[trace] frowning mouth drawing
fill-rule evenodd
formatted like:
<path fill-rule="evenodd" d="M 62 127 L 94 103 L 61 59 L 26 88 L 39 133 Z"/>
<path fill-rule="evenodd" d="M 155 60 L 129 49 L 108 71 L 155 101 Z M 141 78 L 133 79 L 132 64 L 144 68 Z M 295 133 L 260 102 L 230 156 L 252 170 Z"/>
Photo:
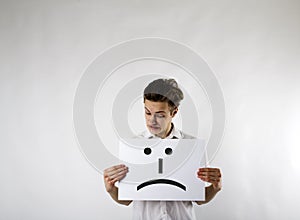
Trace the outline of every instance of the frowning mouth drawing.
<path fill-rule="evenodd" d="M 137 191 L 141 189 L 150 185 L 159 184 L 167 184 L 175 186 L 180 188 L 185 191 L 186 191 L 186 186 L 185 186 L 182 184 L 176 181 L 167 179 L 153 179 L 155 180 L 150 180 L 140 184 L 140 185 L 137 186 Z"/>

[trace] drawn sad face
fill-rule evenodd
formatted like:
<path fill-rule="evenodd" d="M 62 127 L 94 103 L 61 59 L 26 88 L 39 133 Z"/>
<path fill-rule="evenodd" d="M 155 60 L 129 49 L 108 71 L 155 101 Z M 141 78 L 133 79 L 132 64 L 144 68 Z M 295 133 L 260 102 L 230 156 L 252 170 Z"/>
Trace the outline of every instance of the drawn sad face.
<path fill-rule="evenodd" d="M 120 182 L 119 191 L 120 199 L 146 199 L 153 200 L 158 199 L 162 200 L 167 199 L 192 199 L 187 197 L 189 195 L 196 195 L 193 191 L 199 192 L 201 182 L 196 176 L 196 172 L 199 167 L 204 166 L 205 162 L 203 155 L 204 151 L 204 141 L 199 139 L 128 139 L 120 143 L 120 159 L 129 167 L 129 171 L 124 179 Z"/>
<path fill-rule="evenodd" d="M 169 179 L 159 178 L 160 179 L 155 179 L 149 180 L 140 184 L 137 186 L 137 190 L 139 190 L 145 187 L 155 184 L 167 184 L 175 186 L 185 191 L 186 191 L 186 186 L 182 184 L 177 181 Z M 164 166 L 163 167 L 164 158 L 162 154 L 161 157 L 158 157 L 158 162 L 157 160 L 158 168 L 158 174 L 163 174 L 163 170 Z M 169 143 L 169 147 L 167 144 L 164 148 L 164 156 L 171 156 L 173 153 L 173 148 L 175 148 L 173 145 L 172 147 Z M 152 150 L 151 147 L 145 147 L 144 150 L 144 154 L 149 156 L 152 154 Z M 179 142 L 174 142 L 177 143 Z"/>

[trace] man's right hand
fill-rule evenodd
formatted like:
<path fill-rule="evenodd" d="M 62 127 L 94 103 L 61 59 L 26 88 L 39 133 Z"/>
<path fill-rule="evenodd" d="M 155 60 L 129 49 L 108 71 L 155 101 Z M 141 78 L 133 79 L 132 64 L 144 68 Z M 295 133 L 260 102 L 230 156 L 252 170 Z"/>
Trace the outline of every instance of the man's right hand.
<path fill-rule="evenodd" d="M 118 181 L 119 181 L 125 177 L 127 172 L 128 172 L 128 167 L 122 164 L 118 165 L 116 165 L 108 168 L 104 170 L 104 180 L 106 191 L 109 193 L 113 192 L 115 188 L 116 188 L 114 184 Z"/>

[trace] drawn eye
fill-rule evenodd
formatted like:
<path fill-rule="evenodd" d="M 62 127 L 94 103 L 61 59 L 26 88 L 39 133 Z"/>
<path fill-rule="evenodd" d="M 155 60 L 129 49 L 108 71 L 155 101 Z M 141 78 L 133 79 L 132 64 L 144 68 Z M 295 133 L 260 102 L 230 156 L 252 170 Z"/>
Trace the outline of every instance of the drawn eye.
<path fill-rule="evenodd" d="M 144 149 L 144 153 L 147 155 L 150 155 L 152 151 L 151 148 L 147 147 Z"/>
<path fill-rule="evenodd" d="M 165 154 L 170 155 L 172 154 L 173 150 L 172 149 L 168 147 L 168 148 L 165 149 Z"/>

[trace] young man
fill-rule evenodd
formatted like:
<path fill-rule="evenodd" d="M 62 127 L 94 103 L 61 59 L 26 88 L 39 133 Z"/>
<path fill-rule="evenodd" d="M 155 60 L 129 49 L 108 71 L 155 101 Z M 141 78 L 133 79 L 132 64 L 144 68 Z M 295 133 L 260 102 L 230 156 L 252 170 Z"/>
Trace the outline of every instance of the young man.
<path fill-rule="evenodd" d="M 157 79 L 150 83 L 144 90 L 144 103 L 146 123 L 148 130 L 141 134 L 141 137 L 146 138 L 184 138 L 188 139 L 192 137 L 177 129 L 172 122 L 172 120 L 178 111 L 178 109 L 180 102 L 183 98 L 183 94 L 174 79 Z M 151 220 L 162 219 L 169 219 L 192 220 L 196 219 L 194 213 L 192 201 L 133 201 L 133 215 L 133 219 Z M 212 184 L 205 189 L 206 192 L 205 201 L 193 201 L 199 205 L 204 204 L 210 201 L 221 189 L 221 173 L 219 168 L 200 168 L 194 172 L 197 172 L 198 178 Z M 118 165 L 108 168 L 104 172 L 104 181 L 106 190 L 117 203 L 125 205 L 129 205 L 132 201 L 124 201 L 118 200 L 118 189 L 115 185 L 115 183 L 125 177 L 129 169 L 124 165 Z"/>

